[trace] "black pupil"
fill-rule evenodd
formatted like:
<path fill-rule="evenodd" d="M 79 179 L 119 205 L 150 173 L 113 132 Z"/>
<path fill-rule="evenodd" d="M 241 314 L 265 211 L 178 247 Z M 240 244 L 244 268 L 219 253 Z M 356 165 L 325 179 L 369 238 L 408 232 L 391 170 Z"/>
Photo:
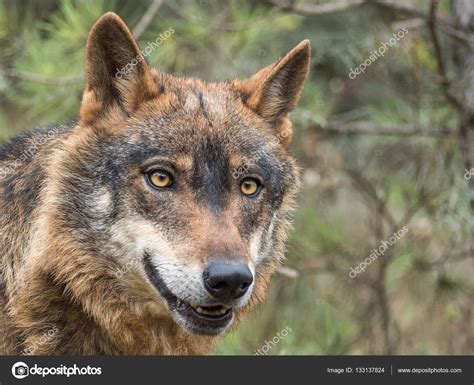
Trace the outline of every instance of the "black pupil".
<path fill-rule="evenodd" d="M 157 184 L 164 185 L 164 184 L 169 182 L 169 176 L 167 174 L 158 172 L 154 174 L 157 178 Z"/>

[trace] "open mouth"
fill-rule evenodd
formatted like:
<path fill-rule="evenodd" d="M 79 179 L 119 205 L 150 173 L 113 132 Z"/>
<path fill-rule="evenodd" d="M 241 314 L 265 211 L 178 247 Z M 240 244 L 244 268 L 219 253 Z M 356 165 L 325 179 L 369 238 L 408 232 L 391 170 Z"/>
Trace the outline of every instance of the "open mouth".
<path fill-rule="evenodd" d="M 160 293 L 162 297 L 166 300 L 167 304 L 173 315 L 177 316 L 176 321 L 182 325 L 192 333 L 203 335 L 217 335 L 223 332 L 229 325 L 233 319 L 233 308 L 223 305 L 208 306 L 187 302 L 182 300 L 173 294 L 153 266 L 149 255 L 145 253 L 144 260 L 144 264 L 147 276 L 155 287 Z"/>

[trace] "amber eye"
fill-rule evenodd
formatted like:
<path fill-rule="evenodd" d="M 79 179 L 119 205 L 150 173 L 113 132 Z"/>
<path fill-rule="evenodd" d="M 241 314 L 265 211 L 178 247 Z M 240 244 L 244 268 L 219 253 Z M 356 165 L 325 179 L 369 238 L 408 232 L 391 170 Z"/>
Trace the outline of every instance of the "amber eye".
<path fill-rule="evenodd" d="M 247 178 L 242 181 L 242 182 L 240 186 L 240 189 L 243 194 L 247 196 L 255 196 L 259 191 L 260 187 L 260 183 L 256 180 L 252 178 Z"/>
<path fill-rule="evenodd" d="M 173 182 L 171 177 L 170 174 L 165 171 L 154 171 L 148 174 L 148 178 L 150 182 L 154 187 L 159 188 L 164 188 L 169 187 L 172 183 Z"/>

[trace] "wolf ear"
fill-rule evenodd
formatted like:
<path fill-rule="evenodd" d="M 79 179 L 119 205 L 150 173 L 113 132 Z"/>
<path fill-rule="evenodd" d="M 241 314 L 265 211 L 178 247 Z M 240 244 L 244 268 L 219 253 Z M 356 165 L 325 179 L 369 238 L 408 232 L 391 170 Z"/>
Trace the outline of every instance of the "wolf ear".
<path fill-rule="evenodd" d="M 130 112 L 145 100 L 156 96 L 157 88 L 153 83 L 151 71 L 130 31 L 120 17 L 114 13 L 110 12 L 103 15 L 95 24 L 89 34 L 86 47 L 85 70 L 86 85 L 81 106 L 81 119 L 89 123 L 105 113 L 105 111 L 114 106 L 118 106 L 126 113 Z"/>
<path fill-rule="evenodd" d="M 257 113 L 275 128 L 277 134 L 284 144 L 288 144 L 291 139 L 291 124 L 288 118 L 288 114 L 295 106 L 299 99 L 305 79 L 309 70 L 311 52 L 309 39 L 301 42 L 281 59 L 262 69 L 250 78 L 243 81 L 238 81 L 237 87 L 246 99 L 245 104 Z"/>

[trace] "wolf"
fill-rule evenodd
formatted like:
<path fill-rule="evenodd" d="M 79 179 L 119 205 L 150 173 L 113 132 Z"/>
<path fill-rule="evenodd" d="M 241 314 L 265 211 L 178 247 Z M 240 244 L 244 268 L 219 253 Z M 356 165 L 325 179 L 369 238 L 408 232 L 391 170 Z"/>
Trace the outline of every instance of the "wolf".
<path fill-rule="evenodd" d="M 0 354 L 75 355 L 166 355 L 205 354 L 257 304 L 263 300 L 272 276 L 282 261 L 295 198 L 299 188 L 299 168 L 288 149 L 292 134 L 289 113 L 298 101 L 310 64 L 310 43 L 306 39 L 280 59 L 247 78 L 214 83 L 162 73 L 149 66 L 125 23 L 115 13 L 106 13 L 92 26 L 86 46 L 85 65 L 85 87 L 78 119 L 67 126 L 35 131 L 15 138 L 0 150 L 0 236 L 1 242 L 0 287 Z"/>

